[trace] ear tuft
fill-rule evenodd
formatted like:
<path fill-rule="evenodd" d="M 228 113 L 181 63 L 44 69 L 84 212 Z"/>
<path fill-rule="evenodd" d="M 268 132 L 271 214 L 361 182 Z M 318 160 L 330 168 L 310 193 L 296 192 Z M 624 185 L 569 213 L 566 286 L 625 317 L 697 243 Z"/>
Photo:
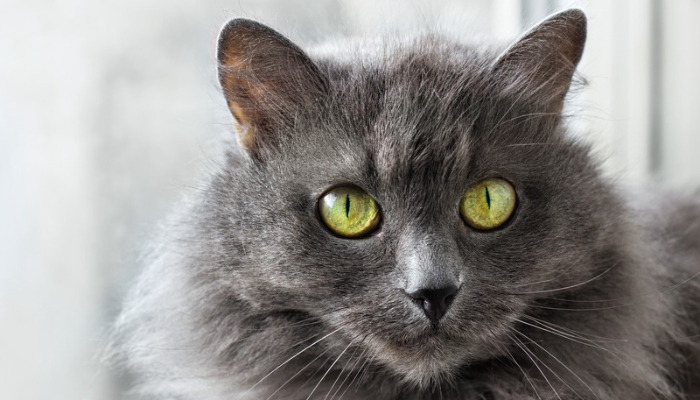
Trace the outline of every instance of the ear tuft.
<path fill-rule="evenodd" d="M 587 22 L 585 14 L 580 9 L 570 9 L 550 16 L 527 32 L 496 59 L 492 68 L 493 73 L 505 87 L 503 89 L 509 92 L 528 92 L 530 97 L 543 105 L 548 112 L 560 112 L 563 105 L 564 98 L 569 89 L 574 73 L 583 53 L 587 31 Z"/>

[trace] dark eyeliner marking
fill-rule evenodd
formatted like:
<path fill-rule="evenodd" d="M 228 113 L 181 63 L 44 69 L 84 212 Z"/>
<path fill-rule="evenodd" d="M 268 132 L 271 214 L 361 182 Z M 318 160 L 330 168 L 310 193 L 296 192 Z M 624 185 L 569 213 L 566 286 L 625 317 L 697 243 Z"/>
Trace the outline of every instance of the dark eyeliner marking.
<path fill-rule="evenodd" d="M 346 194 L 346 218 L 349 218 L 350 204 L 350 199 L 349 194 Z"/>
<path fill-rule="evenodd" d="M 488 187 L 485 187 L 485 194 L 487 205 L 490 210 L 491 207 L 491 201 L 489 192 Z"/>

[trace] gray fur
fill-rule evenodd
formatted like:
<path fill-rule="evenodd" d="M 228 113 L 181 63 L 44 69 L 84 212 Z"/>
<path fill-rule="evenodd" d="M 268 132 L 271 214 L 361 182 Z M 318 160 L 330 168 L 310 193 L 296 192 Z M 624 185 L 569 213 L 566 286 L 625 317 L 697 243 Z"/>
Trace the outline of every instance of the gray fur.
<path fill-rule="evenodd" d="M 567 136 L 558 108 L 582 49 L 582 13 L 570 10 L 534 49 L 560 48 L 559 40 L 577 47 L 556 66 L 524 55 L 499 57 L 499 47 L 475 48 L 430 35 L 403 42 L 389 42 L 355 60 L 349 48 L 336 58 L 326 50 L 310 58 L 254 22 L 237 20 L 231 26 L 254 26 L 257 51 L 289 50 L 297 58 L 266 56 L 264 67 L 241 70 L 222 65 L 221 72 L 265 83 L 266 74 L 277 73 L 263 104 L 249 104 L 264 121 L 253 119 L 255 145 L 229 149 L 226 162 L 166 229 L 116 324 L 116 357 L 138 376 L 137 397 L 160 399 L 353 399 L 685 399 L 700 395 L 698 371 L 700 322 L 700 202 L 697 197 L 635 198 L 603 178 L 588 146 Z M 331 187 L 351 183 L 369 192 L 382 207 L 382 226 L 376 233 L 361 239 L 343 239 L 330 234 L 316 217 L 316 199 Z M 508 179 L 518 191 L 518 208 L 509 222 L 494 231 L 474 231 L 459 218 L 458 202 L 469 186 L 490 175 Z M 454 270 L 463 286 L 437 329 L 403 293 L 416 259 L 428 270 Z M 229 101 L 251 101 L 226 89 Z M 256 63 L 255 53 L 243 61 Z"/>

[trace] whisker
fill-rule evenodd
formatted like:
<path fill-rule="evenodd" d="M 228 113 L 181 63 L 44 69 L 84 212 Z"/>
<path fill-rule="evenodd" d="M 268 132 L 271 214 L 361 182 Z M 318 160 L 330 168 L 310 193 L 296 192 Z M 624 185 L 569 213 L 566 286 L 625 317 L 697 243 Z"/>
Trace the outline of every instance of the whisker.
<path fill-rule="evenodd" d="M 522 287 L 528 287 L 546 283 L 551 282 L 559 278 L 564 275 L 564 272 L 560 272 L 559 274 L 551 278 L 540 281 L 531 282 L 527 282 L 517 285 L 509 287 L 512 289 Z M 579 256 L 575 261 L 571 262 L 569 266 L 573 266 L 580 262 L 580 260 L 586 255 L 584 254 Z M 516 291 L 509 294 L 518 294 Z M 525 292 L 522 294 L 527 294 L 532 292 Z"/>
<path fill-rule="evenodd" d="M 530 354 L 530 352 L 521 341 L 512 335 L 508 334 L 508 336 L 525 354 L 529 358 L 540 373 L 558 399 L 562 400 L 557 391 L 556 391 L 551 383 L 537 363 Z"/>
<path fill-rule="evenodd" d="M 525 317 L 531 319 L 532 321 L 541 325 L 545 325 L 553 329 L 557 329 L 563 332 L 567 332 L 572 335 L 584 339 L 587 337 L 592 338 L 599 339 L 605 342 L 613 343 L 618 342 L 627 342 L 627 339 L 619 339 L 600 336 L 585 332 L 581 332 L 575 331 L 569 328 L 558 325 L 552 323 L 533 316 L 526 315 Z"/>
<path fill-rule="evenodd" d="M 521 372 L 529 384 L 532 388 L 535 394 L 539 400 L 543 400 L 542 399 L 537 389 L 532 381 L 529 376 L 518 362 L 516 358 L 514 357 L 512 353 L 508 348 L 507 346 L 503 346 L 503 350 L 505 350 L 505 353 Z"/>
<path fill-rule="evenodd" d="M 557 277 L 554 277 L 540 281 L 531 282 L 527 282 L 517 285 L 509 287 L 511 288 L 528 287 L 542 284 L 554 281 L 558 278 Z M 509 294 L 518 294 L 516 293 L 510 293 L 509 291 Z"/>
<path fill-rule="evenodd" d="M 612 355 L 621 360 L 619 356 L 612 351 L 604 347 L 597 343 L 583 337 L 579 337 L 568 334 L 561 332 L 556 331 L 551 328 L 547 328 L 528 323 L 520 319 L 515 320 L 520 323 L 543 331 L 551 334 L 571 341 L 577 343 L 607 352 Z"/>
<path fill-rule="evenodd" d="M 526 335 L 522 333 L 517 330 L 514 330 L 516 334 L 518 334 L 529 340 L 538 347 L 550 356 L 578 379 L 596 398 L 600 400 L 600 398 L 584 380 L 577 374 L 566 365 L 562 361 L 547 350 L 542 346 L 535 342 Z M 583 399 L 580 395 L 579 397 Z"/>
<path fill-rule="evenodd" d="M 650 296 L 658 296 L 670 292 L 700 276 L 700 271 L 699 271 L 688 278 L 667 288 L 661 290 L 643 293 L 638 295 L 624 297 L 612 299 L 594 300 L 579 300 L 571 299 L 547 298 L 550 300 L 574 303 L 608 303 L 616 301 L 629 301 L 624 303 L 603 307 L 581 308 L 572 308 L 554 307 L 538 305 L 531 305 L 531 307 L 549 310 L 562 311 L 598 311 L 614 309 L 618 308 L 638 305 L 638 303 L 631 301 Z"/>
<path fill-rule="evenodd" d="M 338 361 L 345 353 L 349 347 L 353 344 L 353 341 L 350 341 L 350 342 L 343 350 L 340 354 L 333 362 L 320 379 L 309 395 L 306 400 L 310 400 L 311 397 L 327 375 L 332 369 Z"/>
<path fill-rule="evenodd" d="M 371 366 L 372 365 L 368 363 L 365 369 L 362 374 L 357 381 L 355 390 L 356 392 L 359 387 L 359 385 L 362 381 L 366 375 L 369 370 Z"/>
<path fill-rule="evenodd" d="M 593 277 L 583 282 L 572 285 L 565 287 L 553 289 L 525 292 L 511 292 L 508 294 L 514 294 L 521 295 L 532 294 L 551 293 L 555 292 L 568 290 L 585 285 L 594 281 L 600 278 L 606 274 L 616 266 L 620 263 L 616 263 L 604 271 L 600 274 Z"/>
<path fill-rule="evenodd" d="M 350 370 L 349 370 L 347 375 L 341 383 L 338 388 L 333 394 L 333 395 L 330 400 L 333 400 L 352 373 L 352 372 L 363 357 L 367 350 L 366 347 L 357 359 Z M 344 394 L 347 389 L 341 395 L 338 400 L 340 400 Z M 358 371 L 361 370 L 364 365 L 365 364 L 361 365 Z M 348 388 L 352 385 L 352 381 L 348 384 Z M 364 342 L 364 337 L 363 340 Z"/>
<path fill-rule="evenodd" d="M 336 378 L 323 400 L 327 400 L 334 388 L 347 368 L 349 364 L 349 363 L 345 364 Z M 349 360 L 352 360 L 359 348 L 360 347 L 356 347 L 351 355 L 350 354 Z M 358 359 L 355 363 L 356 365 L 359 360 Z"/>
<path fill-rule="evenodd" d="M 370 359 L 366 359 L 363 363 L 358 370 L 354 377 L 349 383 L 347 387 L 338 399 L 339 400 L 341 400 L 343 397 L 352 386 L 355 381 L 358 377 L 363 371 L 363 368 L 368 364 L 369 360 Z"/>
<path fill-rule="evenodd" d="M 292 356 L 264 376 L 257 382 L 246 391 L 244 395 L 246 395 L 271 375 L 278 370 L 298 356 L 317 344 L 324 340 L 330 336 L 338 332 L 342 328 L 338 328 L 322 337 L 303 349 Z"/>
<path fill-rule="evenodd" d="M 671 286 L 655 291 L 648 292 L 637 295 L 618 298 L 601 300 L 586 300 L 564 299 L 553 298 L 551 299 L 564 302 L 583 303 L 600 303 L 617 301 L 630 300 L 634 300 L 638 299 L 642 297 L 659 295 L 667 293 L 674 290 L 683 285 L 700 276 L 700 270 L 689 277 L 678 283 L 676 283 Z M 635 305 L 637 303 L 626 303 L 619 306 Z"/>
<path fill-rule="evenodd" d="M 267 398 L 266 400 L 269 400 L 283 388 L 301 373 L 314 363 L 327 352 L 331 350 L 328 348 L 315 357 L 315 358 L 308 363 L 294 374 L 281 385 L 271 394 Z"/>

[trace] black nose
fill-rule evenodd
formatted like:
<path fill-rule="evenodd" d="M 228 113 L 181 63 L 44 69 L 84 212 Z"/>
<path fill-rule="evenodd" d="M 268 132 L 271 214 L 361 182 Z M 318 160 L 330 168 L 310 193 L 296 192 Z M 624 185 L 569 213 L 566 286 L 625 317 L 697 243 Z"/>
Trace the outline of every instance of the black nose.
<path fill-rule="evenodd" d="M 433 323 L 437 323 L 445 314 L 452 303 L 459 288 L 456 286 L 452 285 L 436 289 L 421 289 L 411 292 L 405 292 L 408 296 L 421 306 L 426 315 Z"/>

